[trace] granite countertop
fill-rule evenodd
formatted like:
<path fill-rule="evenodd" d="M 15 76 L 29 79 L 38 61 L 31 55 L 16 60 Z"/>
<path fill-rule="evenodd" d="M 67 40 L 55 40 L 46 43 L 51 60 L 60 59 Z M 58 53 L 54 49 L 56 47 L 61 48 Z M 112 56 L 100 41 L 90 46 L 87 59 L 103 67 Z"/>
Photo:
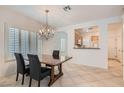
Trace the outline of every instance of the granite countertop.
<path fill-rule="evenodd" d="M 74 49 L 99 49 L 101 48 L 96 48 L 90 47 L 92 48 L 82 47 L 74 47 Z"/>

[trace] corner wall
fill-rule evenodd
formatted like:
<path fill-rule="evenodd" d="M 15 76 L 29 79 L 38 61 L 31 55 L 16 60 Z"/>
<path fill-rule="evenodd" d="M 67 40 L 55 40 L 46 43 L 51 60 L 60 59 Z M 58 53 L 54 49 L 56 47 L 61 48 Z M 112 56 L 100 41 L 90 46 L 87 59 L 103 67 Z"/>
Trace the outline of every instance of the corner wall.
<path fill-rule="evenodd" d="M 5 51 L 4 43 L 6 40 L 4 38 L 4 23 L 7 23 L 23 29 L 26 29 L 30 31 L 38 31 L 38 28 L 39 30 L 41 24 L 34 20 L 21 14 L 16 12 L 4 7 L 0 6 L 0 77 L 5 76 L 16 73 L 16 63 L 14 62 L 5 62 L 6 58 L 5 60 L 4 53 L 5 52 L 4 49 Z"/>

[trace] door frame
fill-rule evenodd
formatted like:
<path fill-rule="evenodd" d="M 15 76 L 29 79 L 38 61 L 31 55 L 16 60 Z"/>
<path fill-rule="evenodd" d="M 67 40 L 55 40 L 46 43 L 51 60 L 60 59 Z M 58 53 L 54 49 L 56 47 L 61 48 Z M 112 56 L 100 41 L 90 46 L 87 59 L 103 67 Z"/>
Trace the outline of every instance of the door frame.
<path fill-rule="evenodd" d="M 121 32 L 122 30 L 121 35 L 122 33 L 122 40 L 121 38 L 122 42 L 121 40 L 122 43 L 121 48 L 122 46 L 121 50 L 122 48 L 121 52 L 122 52 L 121 56 L 122 55 L 121 61 L 122 59 L 122 66 L 123 64 L 122 69 L 122 77 L 124 81 L 124 51 L 123 53 L 124 45 L 124 17 L 123 15 L 123 19 L 120 21 L 122 25 L 121 30 L 122 28 Z M 112 22 L 108 24 L 107 29 L 109 26 L 109 24 L 116 23 L 120 22 L 118 21 L 116 22 Z M 108 31 L 109 31 L 109 30 L 108 29 Z M 109 35 L 109 34 L 108 33 L 108 35 Z M 108 39 L 109 39 L 109 38 L 108 37 Z M 108 51 L 109 53 L 109 50 Z M 108 56 L 108 58 L 109 58 L 109 57 Z M 108 62 L 109 62 L 109 61 L 108 60 Z M 108 66 L 109 66 L 109 65 L 108 64 Z"/>
<path fill-rule="evenodd" d="M 122 39 L 123 37 L 122 42 L 123 43 L 122 46 L 123 44 L 122 49 L 123 49 L 122 53 L 123 57 L 122 56 L 123 66 L 123 81 L 124 79 L 124 13 L 122 16 L 123 26 L 122 36 L 123 34 Z"/>

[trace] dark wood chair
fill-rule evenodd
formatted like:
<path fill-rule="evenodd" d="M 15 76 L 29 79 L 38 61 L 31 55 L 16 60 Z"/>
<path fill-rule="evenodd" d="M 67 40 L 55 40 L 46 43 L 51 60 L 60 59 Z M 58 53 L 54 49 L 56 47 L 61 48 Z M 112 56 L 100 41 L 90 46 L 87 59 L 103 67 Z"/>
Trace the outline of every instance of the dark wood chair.
<path fill-rule="evenodd" d="M 52 55 L 54 59 L 59 59 L 60 53 L 60 51 L 58 50 L 53 50 L 53 51 Z M 46 64 L 46 67 L 51 67 L 51 66 Z M 60 65 L 58 65 L 58 70 L 60 70 Z"/>
<path fill-rule="evenodd" d="M 59 50 L 53 50 L 53 51 L 52 55 L 54 59 L 59 59 Z M 51 66 L 46 64 L 46 67 L 50 67 Z M 58 68 L 59 70 L 59 65 Z"/>
<path fill-rule="evenodd" d="M 29 87 L 31 87 L 32 78 L 33 79 L 38 81 L 38 88 L 40 85 L 40 80 L 44 79 L 45 77 L 50 76 L 51 70 L 51 69 L 45 67 L 41 67 L 41 64 L 37 55 L 28 54 L 29 61 L 30 67 L 30 78 Z"/>
<path fill-rule="evenodd" d="M 26 73 L 28 76 L 29 72 L 29 65 L 25 65 L 25 62 L 23 57 L 21 53 L 14 53 L 16 59 L 17 65 L 17 71 L 16 82 L 18 79 L 19 73 L 22 74 L 22 86 L 24 83 L 24 77 Z"/>
<path fill-rule="evenodd" d="M 59 52 L 61 51 L 57 50 L 53 50 L 53 55 L 52 53 L 53 58 L 58 59 L 59 59 Z"/>

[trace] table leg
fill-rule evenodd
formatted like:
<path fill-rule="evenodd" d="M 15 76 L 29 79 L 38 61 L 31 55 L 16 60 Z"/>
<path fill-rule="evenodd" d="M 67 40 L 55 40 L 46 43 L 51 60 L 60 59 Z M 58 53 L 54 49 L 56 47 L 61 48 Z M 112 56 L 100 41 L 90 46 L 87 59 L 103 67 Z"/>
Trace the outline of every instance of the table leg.
<path fill-rule="evenodd" d="M 56 80 L 57 79 L 63 75 L 62 68 L 62 64 L 60 64 L 59 68 L 59 72 L 56 76 Z"/>
<path fill-rule="evenodd" d="M 53 84 L 54 80 L 54 66 L 51 66 L 51 70 L 50 81 L 48 85 L 49 86 L 51 86 Z"/>
<path fill-rule="evenodd" d="M 50 81 L 48 85 L 49 86 L 50 86 L 58 79 L 63 75 L 62 68 L 62 64 L 60 64 L 59 68 L 59 72 L 56 76 L 54 73 L 54 66 L 51 66 L 51 70 Z"/>
<path fill-rule="evenodd" d="M 59 73 L 62 73 L 62 64 L 60 64 L 59 71 Z"/>

